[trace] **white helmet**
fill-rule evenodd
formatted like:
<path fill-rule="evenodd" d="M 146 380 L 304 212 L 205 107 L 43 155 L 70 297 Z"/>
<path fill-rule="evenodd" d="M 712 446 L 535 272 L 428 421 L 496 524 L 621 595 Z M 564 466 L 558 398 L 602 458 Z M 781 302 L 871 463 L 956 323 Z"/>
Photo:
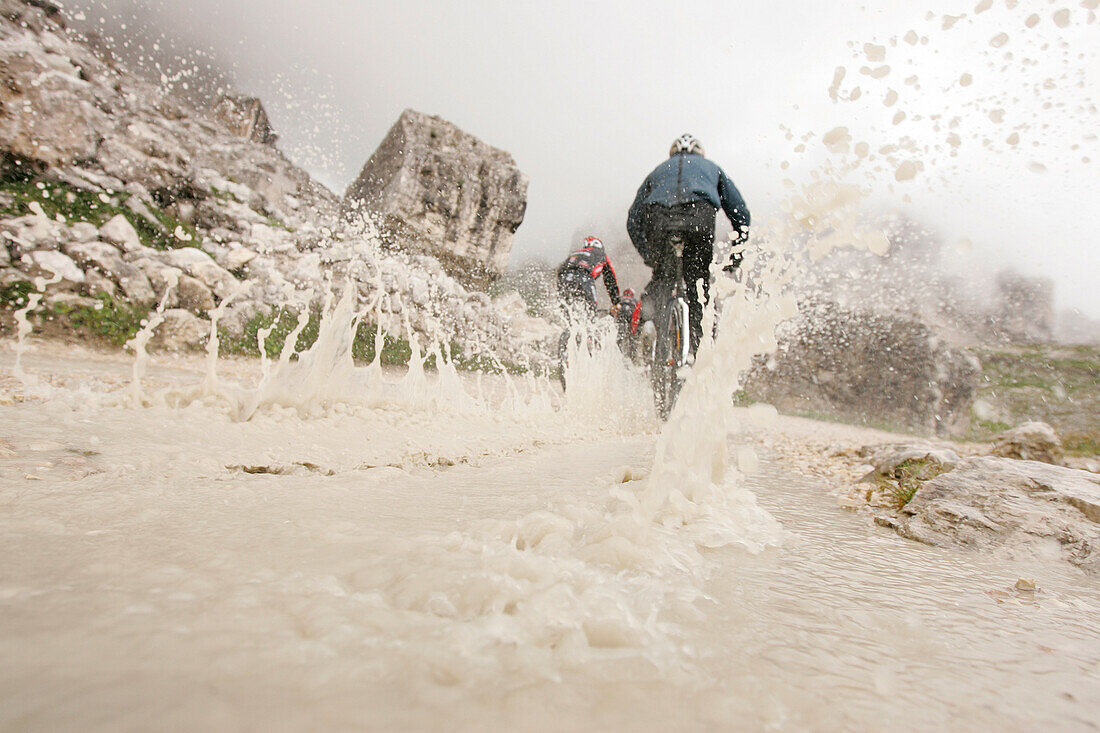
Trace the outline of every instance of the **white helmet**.
<path fill-rule="evenodd" d="M 679 153 L 689 153 L 701 155 L 705 155 L 704 149 L 701 143 L 693 135 L 687 134 L 683 134 L 674 141 L 670 149 L 670 157 Z"/>
<path fill-rule="evenodd" d="M 594 236 L 588 236 L 583 240 L 584 247 L 588 248 L 603 249 L 603 245 L 602 241 L 598 238 Z"/>

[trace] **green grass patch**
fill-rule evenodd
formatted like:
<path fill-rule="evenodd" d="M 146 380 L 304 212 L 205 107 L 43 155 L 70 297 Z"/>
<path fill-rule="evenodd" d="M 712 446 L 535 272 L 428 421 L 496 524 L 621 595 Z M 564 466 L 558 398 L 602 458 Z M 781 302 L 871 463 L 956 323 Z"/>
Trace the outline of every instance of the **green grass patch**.
<path fill-rule="evenodd" d="M 59 318 L 77 333 L 89 335 L 95 339 L 120 347 L 138 333 L 149 313 L 148 309 L 117 302 L 107 294 L 101 294 L 95 299 L 99 301 L 98 307 L 79 306 L 75 307 L 64 304 L 55 305 L 50 310 L 55 318 Z"/>
<path fill-rule="evenodd" d="M 230 202 L 243 203 L 236 195 L 229 191 L 224 191 L 212 186 L 210 190 L 214 197 L 224 202 Z"/>
<path fill-rule="evenodd" d="M 1062 436 L 1063 450 L 1066 455 L 1079 456 L 1087 457 L 1100 455 L 1100 433 L 1078 433 L 1074 432 Z"/>
<path fill-rule="evenodd" d="M 258 337 L 261 330 L 272 328 L 264 340 L 265 351 L 272 359 L 280 355 L 289 336 L 297 326 L 298 314 L 287 309 L 282 309 L 272 314 L 257 314 L 247 322 L 240 337 L 235 337 L 221 331 L 221 353 L 251 356 L 260 356 Z M 504 371 L 514 374 L 526 372 L 525 367 L 507 362 L 499 363 L 479 355 L 465 355 L 457 344 L 447 346 L 447 357 L 459 370 L 497 373 Z M 411 345 L 407 338 L 383 331 L 380 363 L 389 366 L 406 366 L 412 355 Z M 358 325 L 352 346 L 352 358 L 358 363 L 368 363 L 374 360 L 377 347 L 377 325 L 363 322 Z M 319 333 L 320 314 L 312 313 L 297 339 L 294 348 L 297 353 L 306 350 L 315 343 Z M 436 356 L 430 353 L 424 363 L 427 369 L 436 369 Z"/>
<path fill-rule="evenodd" d="M 189 246 L 199 247 L 199 238 L 194 228 L 153 205 L 147 207 L 152 215 L 159 221 L 159 227 L 124 205 L 131 195 L 125 191 L 105 195 L 75 187 L 63 182 L 34 180 L 29 178 L 24 180 L 6 180 L 0 183 L 0 190 L 11 201 L 0 207 L 0 217 L 8 218 L 32 214 L 31 203 L 38 203 L 46 215 L 55 219 L 60 215 L 66 223 L 87 222 L 99 227 L 115 216 L 121 214 L 131 223 L 144 245 L 160 250 L 174 249 Z M 188 241 L 181 241 L 174 234 L 178 226 L 192 238 Z"/>
<path fill-rule="evenodd" d="M 271 329 L 264 341 L 264 348 L 269 357 L 274 358 L 280 356 L 288 338 L 297 326 L 298 314 L 287 309 L 281 309 L 271 314 L 258 313 L 247 322 L 240 337 L 231 336 L 223 331 L 220 336 L 222 353 L 252 356 L 260 356 L 258 338 L 260 330 Z M 381 359 L 381 363 L 388 365 L 407 365 L 413 349 L 407 340 L 384 332 Z M 359 323 L 352 348 L 353 359 L 362 362 L 372 361 L 375 355 L 376 329 L 369 324 Z M 312 312 L 309 319 L 297 338 L 294 347 L 295 352 L 307 350 L 315 343 L 319 333 L 320 315 Z M 434 356 L 430 360 L 434 367 Z"/>
<path fill-rule="evenodd" d="M 976 397 L 992 406 L 993 420 L 972 419 L 964 437 L 969 440 L 985 441 L 1021 422 L 1036 420 L 1050 424 L 1061 437 L 1068 453 L 1083 455 L 1095 454 L 1095 441 L 1099 438 L 1095 415 L 1100 414 L 1100 348 L 1093 346 L 1076 346 L 1041 345 L 1022 348 L 976 348 L 971 350 L 982 362 L 982 375 Z"/>
<path fill-rule="evenodd" d="M 29 294 L 35 291 L 34 285 L 30 281 L 24 280 L 18 280 L 8 285 L 0 286 L 0 306 L 7 309 L 17 310 L 23 307 L 27 304 Z"/>
<path fill-rule="evenodd" d="M 910 502 L 923 483 L 948 470 L 943 465 L 931 460 L 921 459 L 909 459 L 899 464 L 888 477 L 880 477 L 879 482 L 879 489 L 890 498 L 895 508 L 900 509 Z"/>

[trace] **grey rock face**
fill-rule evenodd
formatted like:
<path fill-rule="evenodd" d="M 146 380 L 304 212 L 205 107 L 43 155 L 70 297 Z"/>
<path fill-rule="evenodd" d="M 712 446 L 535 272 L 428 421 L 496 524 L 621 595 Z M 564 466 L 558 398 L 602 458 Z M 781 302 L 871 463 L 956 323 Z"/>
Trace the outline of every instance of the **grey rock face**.
<path fill-rule="evenodd" d="M 896 529 L 903 536 L 930 544 L 979 547 L 1002 546 L 1029 540 L 1057 540 L 1068 560 L 1093 571 L 1100 568 L 1100 476 L 1081 470 L 1059 467 L 1037 462 L 993 457 L 978 457 L 965 460 L 957 467 L 926 482 L 902 510 Z"/>
<path fill-rule="evenodd" d="M 149 278 L 136 266 L 123 260 L 117 247 L 100 242 L 88 242 L 66 245 L 63 250 L 86 270 L 97 270 L 104 275 L 118 284 L 130 302 L 147 307 L 155 304 L 155 297 Z"/>
<path fill-rule="evenodd" d="M 71 258 L 62 253 L 55 250 L 39 250 L 29 253 L 30 258 L 40 269 L 53 273 L 69 283 L 78 284 L 85 282 L 85 274 Z"/>
<path fill-rule="evenodd" d="M 278 139 L 260 100 L 255 97 L 224 95 L 213 108 L 213 116 L 236 134 L 244 138 L 267 145 L 274 145 Z"/>
<path fill-rule="evenodd" d="M 125 252 L 138 252 L 142 247 L 140 239 L 135 229 L 125 217 L 120 214 L 113 217 L 100 227 L 99 234 L 103 240 L 119 247 Z"/>
<path fill-rule="evenodd" d="M 180 307 L 193 312 L 211 311 L 216 305 L 211 290 L 198 279 L 187 275 L 180 275 L 176 292 L 176 299 Z"/>
<path fill-rule="evenodd" d="M 870 475 L 889 476 L 894 474 L 898 467 L 907 462 L 917 462 L 929 464 L 941 472 L 952 469 L 958 464 L 960 459 L 957 453 L 949 448 L 933 445 L 929 443 L 904 443 L 880 446 L 870 457 L 874 468 Z"/>
<path fill-rule="evenodd" d="M 769 363 L 759 362 L 746 377 L 745 388 L 751 395 L 789 411 L 825 411 L 844 418 L 939 433 L 945 432 L 957 421 L 964 420 L 976 389 L 980 365 L 973 356 L 952 348 L 936 337 L 929 326 L 914 318 L 850 310 L 831 303 L 812 303 L 803 305 L 800 318 L 780 341 L 780 348 Z"/>
<path fill-rule="evenodd" d="M 1048 423 L 1029 421 L 998 435 L 994 442 L 991 454 L 1002 457 L 1043 462 L 1062 466 L 1064 459 L 1062 444 L 1054 429 Z"/>
<path fill-rule="evenodd" d="M 380 215 L 392 236 L 402 245 L 437 256 L 456 277 L 471 282 L 498 277 L 506 267 L 514 234 L 524 218 L 528 178 L 520 172 L 510 154 L 488 145 L 441 118 L 406 109 L 345 193 L 344 212 L 349 215 L 361 207 Z"/>
<path fill-rule="evenodd" d="M 209 322 L 202 320 L 190 312 L 181 308 L 169 309 L 164 312 L 164 320 L 154 331 L 153 343 L 164 349 L 179 351 L 199 348 L 208 336 L 210 326 Z"/>

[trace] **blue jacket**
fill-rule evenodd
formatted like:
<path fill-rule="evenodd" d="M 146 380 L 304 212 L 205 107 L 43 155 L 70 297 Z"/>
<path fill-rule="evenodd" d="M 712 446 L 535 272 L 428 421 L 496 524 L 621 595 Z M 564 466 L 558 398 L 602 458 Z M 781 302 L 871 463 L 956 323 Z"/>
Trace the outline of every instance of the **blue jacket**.
<path fill-rule="evenodd" d="M 739 191 L 718 165 L 697 154 L 680 153 L 671 157 L 657 166 L 640 187 L 628 214 L 627 225 L 628 234 L 637 249 L 645 250 L 645 210 L 652 205 L 669 207 L 696 202 L 707 201 L 717 209 L 723 209 L 736 231 L 748 227 L 750 223 L 750 213 Z"/>

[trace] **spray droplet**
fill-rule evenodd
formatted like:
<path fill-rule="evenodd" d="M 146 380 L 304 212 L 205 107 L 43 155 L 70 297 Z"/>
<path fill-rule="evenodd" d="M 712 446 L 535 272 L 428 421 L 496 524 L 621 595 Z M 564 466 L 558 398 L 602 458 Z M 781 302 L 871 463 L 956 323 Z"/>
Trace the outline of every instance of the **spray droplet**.
<path fill-rule="evenodd" d="M 1028 28 L 1032 28 L 1036 26 L 1040 21 L 1040 16 L 1037 14 L 1031 14 L 1025 21 L 1025 26 Z"/>
<path fill-rule="evenodd" d="M 972 84 L 973 78 L 971 74 L 967 73 L 963 73 L 960 77 L 959 82 L 960 86 L 966 87 Z"/>
<path fill-rule="evenodd" d="M 837 153 L 847 153 L 850 147 L 851 137 L 847 127 L 841 126 L 833 129 L 828 132 L 822 137 L 822 141 L 830 152 Z"/>
<path fill-rule="evenodd" d="M 1002 109 L 994 109 L 989 112 L 989 118 L 994 122 L 999 124 L 999 123 L 1003 122 L 1005 111 Z"/>
<path fill-rule="evenodd" d="M 1028 170 L 1033 173 L 1038 174 L 1042 174 L 1047 172 L 1047 167 L 1043 164 L 1039 162 L 1031 162 L 1028 166 Z"/>
<path fill-rule="evenodd" d="M 958 21 L 962 19 L 966 15 L 954 16 L 948 15 L 944 15 L 943 18 L 942 29 L 947 30 L 951 29 Z"/>
<path fill-rule="evenodd" d="M 890 89 L 885 96 L 884 101 L 884 105 L 888 107 L 893 106 L 897 102 L 898 98 L 898 94 L 894 89 Z"/>
<path fill-rule="evenodd" d="M 1009 40 L 1009 37 L 1007 33 L 1001 32 L 989 40 L 989 45 L 995 48 L 1000 48 L 1007 44 Z"/>
<path fill-rule="evenodd" d="M 868 61 L 875 62 L 882 62 L 885 58 L 886 50 L 885 46 L 868 43 L 864 43 L 864 53 Z"/>
<path fill-rule="evenodd" d="M 992 7 L 992 0 L 981 0 L 975 8 L 974 10 L 975 14 L 979 14 L 988 10 Z"/>
<path fill-rule="evenodd" d="M 1054 13 L 1053 18 L 1056 25 L 1061 28 L 1066 28 L 1069 24 L 1071 15 L 1069 9 L 1060 9 Z"/>
<path fill-rule="evenodd" d="M 846 74 L 846 69 L 842 66 L 835 68 L 833 81 L 829 88 L 828 92 L 830 97 L 833 101 L 837 101 L 838 93 L 839 88 Z"/>
<path fill-rule="evenodd" d="M 919 40 L 919 36 L 914 30 L 910 30 L 903 36 L 903 40 L 907 43 L 911 45 L 916 45 Z"/>
<path fill-rule="evenodd" d="M 895 169 L 895 180 L 901 182 L 911 180 L 915 177 L 922 167 L 919 161 L 904 161 Z"/>

